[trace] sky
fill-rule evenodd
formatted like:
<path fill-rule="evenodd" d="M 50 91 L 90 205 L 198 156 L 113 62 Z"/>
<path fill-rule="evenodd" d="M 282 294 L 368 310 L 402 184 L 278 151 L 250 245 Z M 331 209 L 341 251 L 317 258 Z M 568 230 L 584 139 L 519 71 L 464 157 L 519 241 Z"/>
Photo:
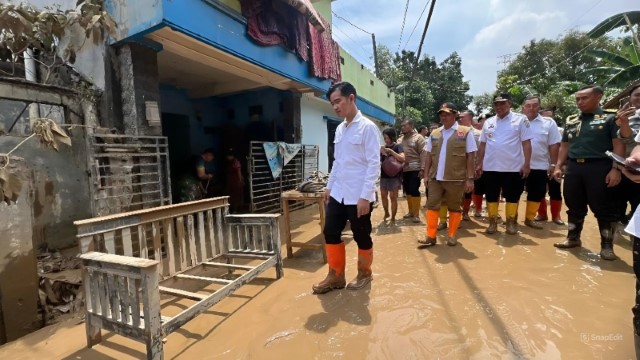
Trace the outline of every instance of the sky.
<path fill-rule="evenodd" d="M 463 76 L 470 84 L 470 94 L 475 95 L 495 90 L 496 72 L 503 68 L 504 55 L 515 55 L 533 39 L 555 39 L 571 29 L 587 31 L 608 17 L 624 11 L 640 10 L 640 0 L 437 0 L 422 51 L 440 62 L 455 51 L 461 56 Z M 419 19 L 428 0 L 410 0 L 401 42 L 401 34 L 406 0 L 335 0 L 333 4 L 333 11 L 353 24 L 375 35 L 377 43 L 387 46 L 394 53 L 402 49 L 417 51 L 428 12 L 428 6 L 421 19 Z M 363 64 L 373 69 L 371 36 L 335 16 L 333 20 L 333 37 L 340 45 Z"/>

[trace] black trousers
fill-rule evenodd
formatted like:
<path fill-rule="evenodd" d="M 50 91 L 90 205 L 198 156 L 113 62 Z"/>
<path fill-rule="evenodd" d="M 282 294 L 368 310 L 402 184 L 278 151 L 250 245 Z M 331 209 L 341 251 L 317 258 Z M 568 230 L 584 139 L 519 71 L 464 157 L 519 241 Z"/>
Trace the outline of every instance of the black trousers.
<path fill-rule="evenodd" d="M 565 203 L 568 209 L 567 213 L 570 218 L 569 221 L 578 221 L 585 218 L 589 207 L 598 220 L 609 222 L 615 222 L 619 220 L 620 216 L 618 213 L 619 206 L 616 197 L 616 188 L 608 188 L 605 179 L 612 166 L 611 160 L 607 159 L 588 159 L 581 164 L 569 158 L 563 186 L 563 190 Z"/>
<path fill-rule="evenodd" d="M 357 205 L 346 205 L 337 201 L 332 196 L 326 208 L 324 234 L 326 244 L 340 244 L 342 241 L 341 234 L 345 227 L 347 220 L 350 222 L 352 232 L 359 249 L 366 250 L 371 249 L 373 245 L 371 235 L 372 228 L 371 219 L 371 213 L 373 209 L 372 205 L 368 214 L 357 218 Z"/>
<path fill-rule="evenodd" d="M 485 190 L 486 192 L 486 199 L 487 203 L 495 203 L 499 201 L 499 197 L 501 193 L 508 203 L 515 203 L 519 202 L 520 197 L 524 189 L 524 181 L 519 172 L 507 172 L 485 171 L 483 173 Z"/>
<path fill-rule="evenodd" d="M 626 212 L 627 208 L 627 203 L 631 204 L 631 210 L 630 214 L 634 213 L 637 207 L 640 202 L 640 184 L 629 180 L 626 176 L 622 175 L 622 179 L 620 183 L 616 188 L 616 192 L 619 206 L 618 211 L 619 215 L 621 216 L 621 220 L 625 223 L 627 223 L 629 219 Z"/>
<path fill-rule="evenodd" d="M 544 197 L 546 193 L 548 181 L 548 175 L 547 170 L 542 170 L 532 169 L 526 180 L 527 197 L 527 201 L 540 202 Z"/>
<path fill-rule="evenodd" d="M 420 197 L 420 192 L 419 188 L 421 179 L 419 177 L 419 171 L 408 171 L 403 173 L 403 190 L 404 194 L 409 196 Z"/>
<path fill-rule="evenodd" d="M 549 195 L 551 200 L 556 200 L 561 201 L 562 199 L 561 188 L 561 184 L 552 177 L 552 178 L 547 181 Z"/>
<path fill-rule="evenodd" d="M 484 174 L 474 181 L 474 189 L 473 194 L 476 195 L 484 195 L 485 193 L 485 178 Z"/>
<path fill-rule="evenodd" d="M 635 275 L 636 279 L 635 294 L 635 304 L 633 308 L 632 307 L 633 319 L 634 331 L 636 335 L 640 335 L 640 279 L 640 238 L 634 237 L 632 246 L 633 248 L 632 255 L 633 253 L 633 268 Z"/>

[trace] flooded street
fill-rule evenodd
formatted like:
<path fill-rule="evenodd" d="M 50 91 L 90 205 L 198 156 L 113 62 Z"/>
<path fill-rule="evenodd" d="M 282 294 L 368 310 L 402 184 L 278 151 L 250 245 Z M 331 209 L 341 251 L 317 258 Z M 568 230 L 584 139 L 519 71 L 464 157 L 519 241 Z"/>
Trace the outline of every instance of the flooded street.
<path fill-rule="evenodd" d="M 415 241 L 424 235 L 424 224 L 414 225 L 399 221 L 396 228 L 382 221 L 382 207 L 374 210 L 374 281 L 369 289 L 362 291 L 341 290 L 318 296 L 311 294 L 311 284 L 323 279 L 326 271 L 320 252 L 313 250 L 294 250 L 294 258 L 285 260 L 285 278 L 275 282 L 273 269 L 169 336 L 165 345 L 165 359 L 521 359 L 630 359 L 635 358 L 630 309 L 633 303 L 634 285 L 629 238 L 617 236 L 615 250 L 621 260 L 610 262 L 599 260 L 599 238 L 594 218 L 589 214 L 582 237 L 584 248 L 571 251 L 560 251 L 551 245 L 565 236 L 565 227 L 545 222 L 545 230 L 532 230 L 521 225 L 519 236 L 507 236 L 502 226 L 498 235 L 486 236 L 483 232 L 487 222 L 473 218 L 462 223 L 457 247 L 448 247 L 440 237 L 438 246 L 420 249 Z M 144 345 L 108 333 L 101 344 L 91 349 L 85 349 L 85 325 L 76 320 L 50 327 L 0 348 L 0 359 L 135 359 L 144 357 Z M 312 207 L 294 214 L 293 235 L 296 241 L 321 241 L 316 209 Z M 356 244 L 347 237 L 347 282 L 356 274 Z M 190 301 L 166 301 L 162 313 L 170 316 Z M 404 214 L 405 204 L 401 198 L 400 215 Z M 524 202 L 520 202 L 520 219 L 524 211 Z"/>

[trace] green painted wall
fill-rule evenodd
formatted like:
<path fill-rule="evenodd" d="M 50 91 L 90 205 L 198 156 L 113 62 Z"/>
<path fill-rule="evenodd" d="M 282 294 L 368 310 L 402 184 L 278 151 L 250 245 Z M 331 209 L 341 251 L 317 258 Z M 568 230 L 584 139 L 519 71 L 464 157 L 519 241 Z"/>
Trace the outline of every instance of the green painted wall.
<path fill-rule="evenodd" d="M 218 0 L 221 2 L 240 13 L 241 12 L 241 8 L 239 0 Z"/>
<path fill-rule="evenodd" d="M 352 83 L 356 88 L 358 95 L 389 112 L 395 114 L 395 94 L 389 90 L 387 86 L 380 80 L 375 77 L 366 67 L 362 66 L 359 62 L 343 49 L 341 47 L 340 53 L 344 62 L 341 68 L 342 72 L 342 80 Z"/>
<path fill-rule="evenodd" d="M 332 17 L 331 8 L 332 10 L 331 4 L 332 0 L 319 0 L 312 3 L 317 12 L 326 20 L 331 24 L 332 22 Z"/>

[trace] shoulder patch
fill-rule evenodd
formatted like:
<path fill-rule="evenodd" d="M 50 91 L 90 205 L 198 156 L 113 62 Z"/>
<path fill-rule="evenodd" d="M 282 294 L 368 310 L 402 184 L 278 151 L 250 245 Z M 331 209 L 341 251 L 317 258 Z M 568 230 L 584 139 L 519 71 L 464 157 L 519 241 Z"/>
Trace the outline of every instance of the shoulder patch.
<path fill-rule="evenodd" d="M 603 112 L 609 114 L 616 114 L 618 111 L 618 109 L 603 109 Z"/>
<path fill-rule="evenodd" d="M 575 114 L 571 115 L 566 118 L 566 122 L 568 123 L 572 123 L 580 121 L 579 120 L 579 116 L 578 114 Z"/>

